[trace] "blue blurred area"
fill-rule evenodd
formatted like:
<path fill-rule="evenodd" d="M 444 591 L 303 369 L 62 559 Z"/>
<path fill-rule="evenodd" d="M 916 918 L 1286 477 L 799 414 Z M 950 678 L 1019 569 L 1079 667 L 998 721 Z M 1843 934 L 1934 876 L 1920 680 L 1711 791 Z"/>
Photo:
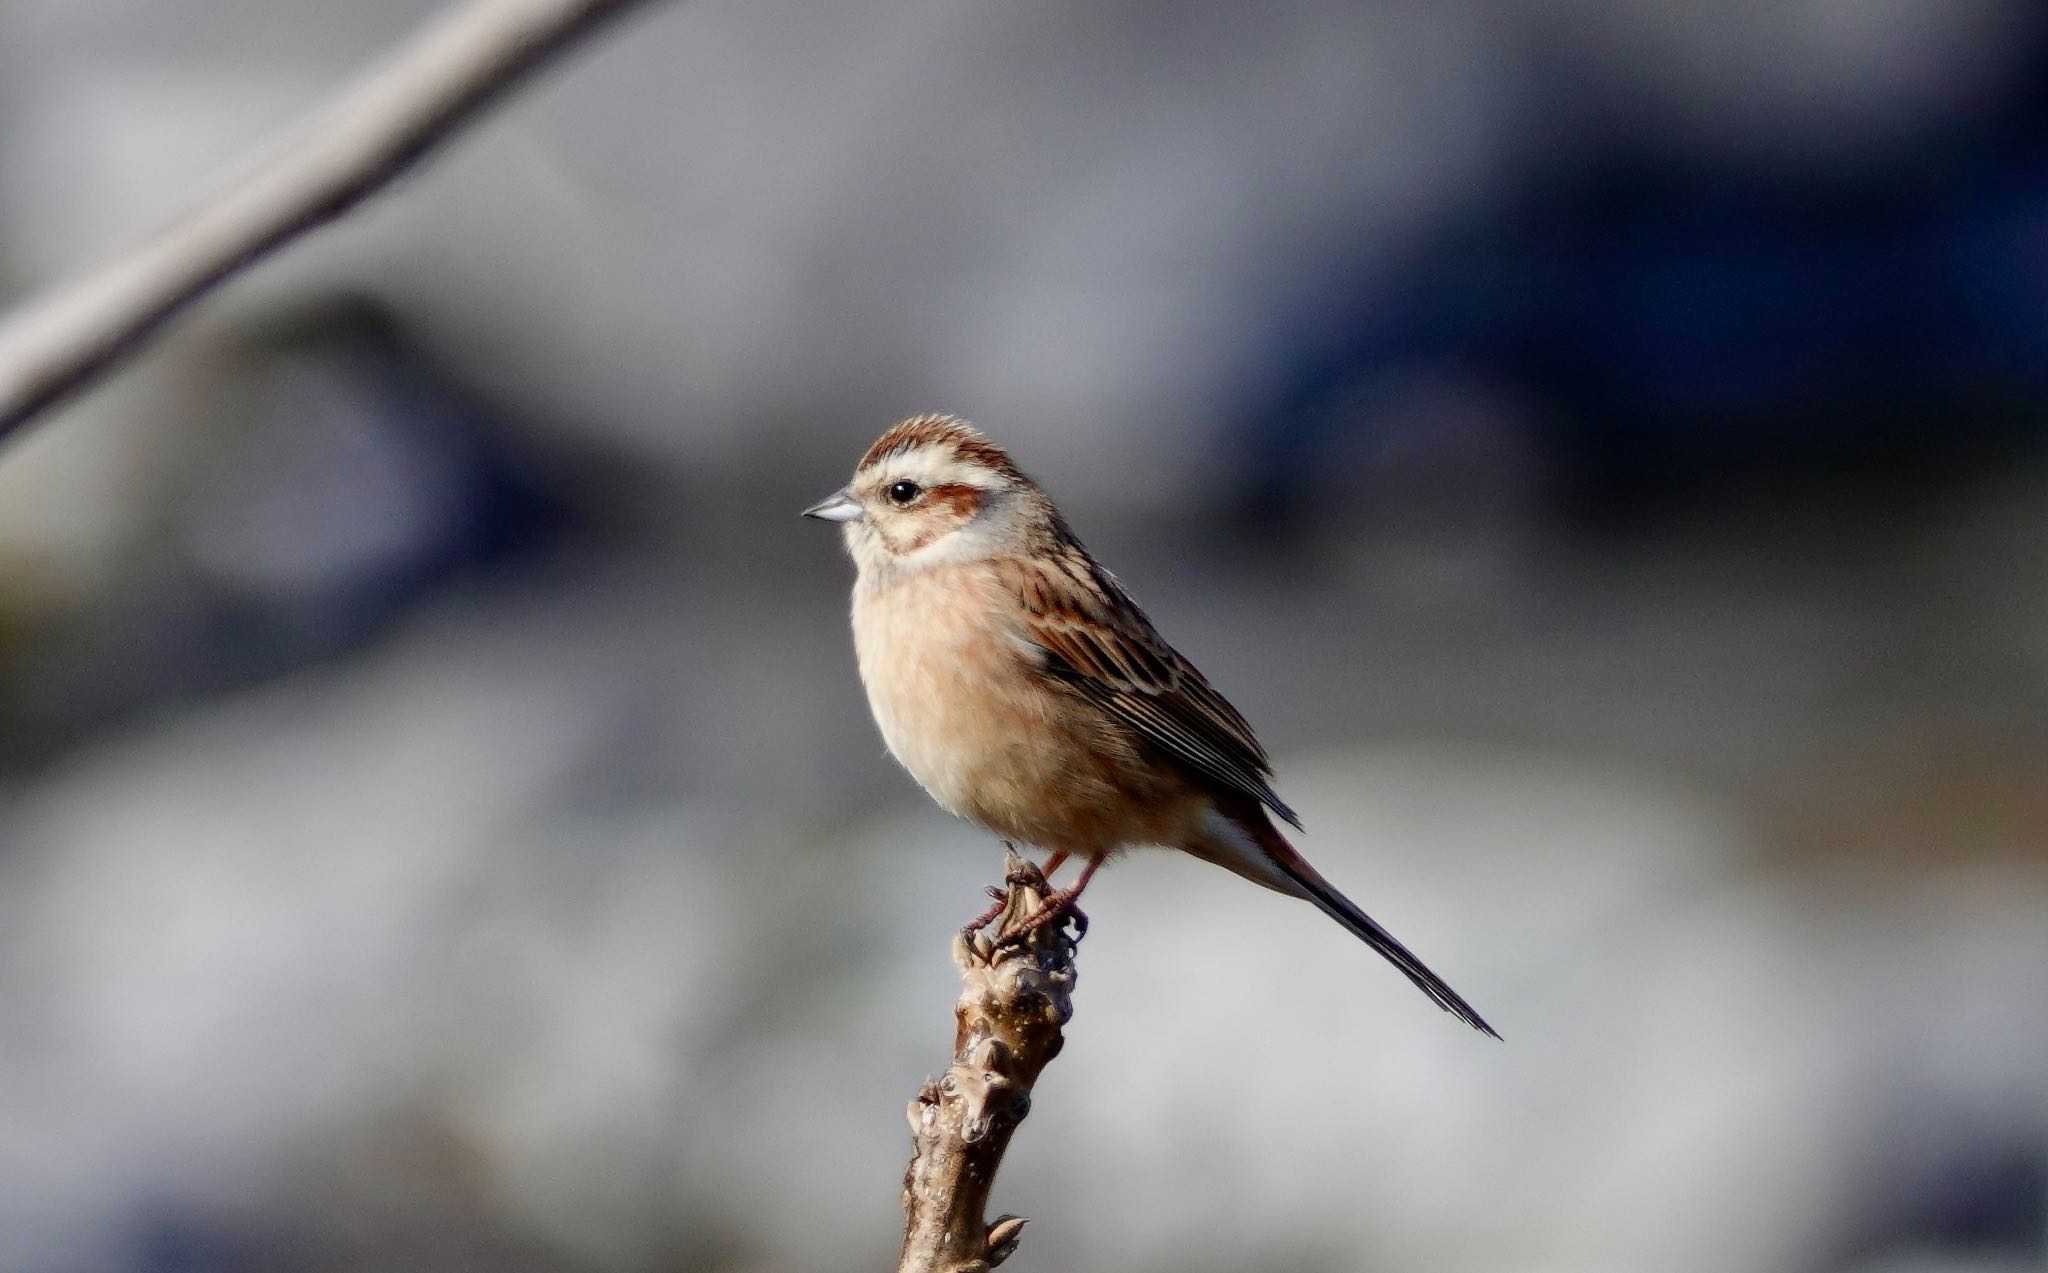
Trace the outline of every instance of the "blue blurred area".
<path fill-rule="evenodd" d="M 1254 520 L 1287 514 L 1314 490 L 1295 481 L 1346 430 L 1374 427 L 1352 409 L 1378 386 L 1423 367 L 1482 378 L 1525 402 L 1532 443 L 1578 516 L 1655 516 L 1665 500 L 1725 498 L 1730 488 L 1890 476 L 1908 486 L 2039 455 L 2048 437 L 2048 92 L 2048 53 L 2038 43 L 1974 115 L 1931 121 L 1849 163 L 1798 168 L 1709 161 L 1616 126 L 1605 135 L 1568 136 L 1496 198 L 1448 217 L 1390 263 L 1377 242 L 1358 240 L 1359 258 L 1315 262 L 1300 272 L 1319 281 L 1274 325 L 1269 374 L 1251 386 L 1235 451 L 1262 466 L 1246 510 Z"/>
<path fill-rule="evenodd" d="M 506 412 L 441 368 L 385 307 L 365 298 L 338 295 L 276 319 L 242 355 L 250 369 L 222 450 L 200 454 L 174 482 L 176 505 L 162 510 L 170 533 L 138 547 L 92 602 L 46 625 L 5 669 L 16 712 L 6 735 L 20 761 L 176 704 L 197 701 L 359 649 L 419 605 L 494 572 L 512 571 L 572 531 L 575 468 L 523 449 Z"/>

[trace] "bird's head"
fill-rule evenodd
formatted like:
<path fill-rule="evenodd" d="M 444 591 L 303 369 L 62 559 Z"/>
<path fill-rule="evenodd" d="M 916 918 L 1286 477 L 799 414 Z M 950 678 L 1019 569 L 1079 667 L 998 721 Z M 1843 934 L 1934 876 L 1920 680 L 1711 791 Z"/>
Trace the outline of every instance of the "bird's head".
<path fill-rule="evenodd" d="M 1018 547 L 1054 516 L 1047 498 L 1001 449 L 964 421 L 940 414 L 909 418 L 886 431 L 863 455 L 848 486 L 805 511 L 805 516 L 841 524 L 849 552 L 864 577 L 989 556 Z"/>

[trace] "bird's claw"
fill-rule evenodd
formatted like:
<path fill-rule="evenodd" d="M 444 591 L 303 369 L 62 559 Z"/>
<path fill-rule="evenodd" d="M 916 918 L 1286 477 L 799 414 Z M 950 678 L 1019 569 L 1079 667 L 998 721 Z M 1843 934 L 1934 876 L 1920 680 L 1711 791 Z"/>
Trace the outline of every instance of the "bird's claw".
<path fill-rule="evenodd" d="M 998 935 L 996 943 L 998 947 L 1020 944 L 1041 928 L 1058 925 L 1070 920 L 1074 923 L 1077 942 L 1086 936 L 1089 924 L 1087 915 L 1077 906 L 1077 890 L 1060 890 L 1047 896 L 1042 904 L 1028 915 L 1007 926 Z"/>

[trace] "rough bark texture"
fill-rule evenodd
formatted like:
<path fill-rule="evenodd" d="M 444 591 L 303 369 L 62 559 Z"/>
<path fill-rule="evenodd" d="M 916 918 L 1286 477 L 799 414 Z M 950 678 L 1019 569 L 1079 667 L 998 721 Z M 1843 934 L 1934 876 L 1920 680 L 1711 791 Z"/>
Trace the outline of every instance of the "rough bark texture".
<path fill-rule="evenodd" d="M 994 1178 L 1013 1132 L 1029 1111 L 1032 1089 L 1041 1071 L 1063 1048 L 1063 1025 L 1070 1019 L 1076 941 L 1065 922 L 1043 926 L 1019 941 L 997 947 L 988 935 L 1037 910 L 1050 890 L 1036 870 L 1013 853 L 1007 858 L 1004 908 L 987 931 L 955 938 L 954 957 L 962 972 L 953 1062 L 938 1080 L 927 1082 L 908 1108 L 915 1150 L 904 1183 L 905 1232 L 898 1273 L 982 1273 L 1002 1263 L 1017 1245 L 1025 1220 L 1007 1214 L 990 1223 L 984 1218 Z"/>

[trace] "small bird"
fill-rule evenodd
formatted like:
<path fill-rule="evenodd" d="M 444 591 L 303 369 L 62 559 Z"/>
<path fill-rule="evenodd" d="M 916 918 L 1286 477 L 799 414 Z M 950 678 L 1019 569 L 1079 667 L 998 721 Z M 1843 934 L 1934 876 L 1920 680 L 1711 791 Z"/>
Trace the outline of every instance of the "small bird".
<path fill-rule="evenodd" d="M 1070 856 L 1084 862 L 1072 887 L 1054 892 L 1025 928 L 1069 912 L 1103 861 L 1133 846 L 1178 848 L 1276 891 L 1311 902 L 1395 965 L 1439 1006 L 1485 1034 L 1499 1036 L 1463 998 L 1309 864 L 1269 820 L 1267 809 L 1299 830 L 1300 820 L 1272 789 L 1270 760 L 1242 715 L 1157 630 L 1122 587 L 1086 550 L 1044 491 L 978 430 L 951 416 L 923 414 L 890 427 L 863 455 L 849 484 L 803 514 L 840 525 L 857 570 L 851 615 L 858 664 L 873 715 L 891 753 L 940 806 L 1003 837 L 1044 849 L 1048 879 Z"/>

